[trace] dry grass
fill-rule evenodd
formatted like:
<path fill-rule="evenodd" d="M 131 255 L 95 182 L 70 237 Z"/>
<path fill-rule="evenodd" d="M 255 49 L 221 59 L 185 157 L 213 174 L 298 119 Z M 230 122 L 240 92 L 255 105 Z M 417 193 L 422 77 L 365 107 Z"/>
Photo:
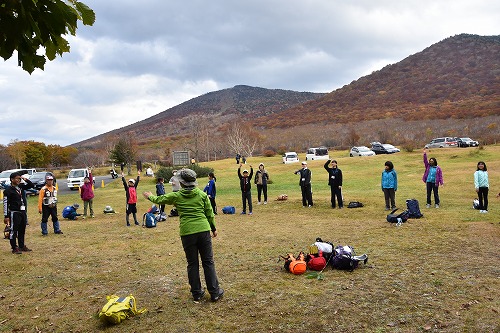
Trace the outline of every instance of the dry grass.
<path fill-rule="evenodd" d="M 256 167 L 262 160 L 266 165 L 274 182 L 269 188 L 270 200 L 269 205 L 254 205 L 254 216 L 218 215 L 216 219 L 219 235 L 213 242 L 218 276 L 227 295 L 220 303 L 211 303 L 208 298 L 197 305 L 191 301 L 187 280 L 184 255 L 178 234 L 178 218 L 170 218 L 153 229 L 124 226 L 124 194 L 119 181 L 104 188 L 97 188 L 95 203 L 98 218 L 61 223 L 64 235 L 41 236 L 33 198 L 30 203 L 30 223 L 25 243 L 34 250 L 19 256 L 10 253 L 7 239 L 4 243 L 0 298 L 0 332 L 327 332 L 499 332 L 499 214 L 500 200 L 493 195 L 500 189 L 500 146 L 482 149 L 453 149 L 431 151 L 443 168 L 446 185 L 441 191 L 442 209 L 422 209 L 425 217 L 397 227 L 386 222 L 382 193 L 379 184 L 384 162 L 390 157 L 398 172 L 400 185 L 396 197 L 399 206 L 403 206 L 405 199 L 414 197 L 425 204 L 425 188 L 420 179 L 423 171 L 420 153 L 407 153 L 369 158 L 347 158 L 347 152 L 332 152 L 344 174 L 344 195 L 346 201 L 360 200 L 367 206 L 360 209 L 332 210 L 329 206 L 329 189 L 321 161 L 308 163 L 313 171 L 314 208 L 302 209 L 297 177 L 292 173 L 300 165 L 281 165 L 279 157 L 248 159 Z M 369 254 L 369 263 L 352 272 L 325 270 L 323 281 L 285 273 L 278 255 L 305 250 L 318 236 L 338 244 L 350 244 L 360 253 Z M 149 312 L 112 327 L 103 326 L 96 317 L 108 294 L 126 295 L 130 293 L 137 297 L 139 307 L 146 307 Z M 205 163 L 216 169 L 219 211 L 224 205 L 235 205 L 239 214 L 241 205 L 234 159 Z M 472 176 L 478 160 L 485 160 L 489 168 L 491 190 L 489 214 L 480 214 L 471 208 L 474 195 Z M 78 194 L 60 196 L 59 209 L 78 200 Z M 138 190 L 154 190 L 154 180 L 143 178 Z M 109 217 L 101 213 L 105 205 L 111 205 L 119 212 Z M 289 201 L 279 202 L 274 200 L 281 192 L 289 195 Z M 139 209 L 143 213 L 149 205 L 140 198 Z M 202 178 L 200 188 L 206 184 Z"/>

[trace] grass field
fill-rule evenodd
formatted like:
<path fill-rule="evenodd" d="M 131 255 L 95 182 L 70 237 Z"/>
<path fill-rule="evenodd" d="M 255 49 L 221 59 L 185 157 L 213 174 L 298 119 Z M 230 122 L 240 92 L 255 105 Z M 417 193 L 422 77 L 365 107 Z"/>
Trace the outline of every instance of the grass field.
<path fill-rule="evenodd" d="M 435 149 L 428 154 L 436 157 L 443 170 L 445 186 L 440 189 L 441 209 L 425 209 L 425 186 L 422 182 L 423 167 L 421 152 L 403 152 L 389 156 L 349 158 L 347 151 L 331 151 L 344 175 L 344 201 L 362 201 L 364 208 L 336 210 L 330 208 L 327 175 L 322 161 L 312 161 L 314 208 L 302 208 L 298 178 L 293 172 L 301 165 L 283 165 L 279 156 L 266 158 L 254 157 L 246 161 L 256 168 L 260 162 L 264 162 L 273 182 L 269 187 L 269 205 L 257 205 L 256 187 L 253 189 L 254 215 L 240 216 L 241 204 L 235 160 L 230 159 L 202 164 L 214 168 L 217 178 L 217 202 L 220 210 L 225 204 L 237 207 L 237 215 L 217 215 L 216 222 L 219 235 L 213 242 L 217 272 L 226 296 L 219 303 L 211 303 L 208 297 L 198 305 L 192 302 L 187 281 L 186 264 L 178 232 L 178 218 L 170 218 L 153 229 L 125 226 L 125 194 L 119 179 L 104 188 L 97 185 L 95 203 L 96 219 L 60 222 L 64 235 L 41 236 L 35 198 L 30 198 L 26 243 L 34 252 L 12 255 L 6 239 L 1 252 L 0 332 L 401 332 L 499 332 L 500 226 L 500 200 L 494 197 L 500 190 L 500 146 L 488 146 L 483 149 Z M 358 254 L 367 253 L 370 261 L 353 272 L 325 270 L 323 280 L 294 276 L 284 271 L 279 256 L 291 252 L 306 251 L 317 236 L 338 245 L 352 245 Z M 399 227 L 385 222 L 384 200 L 380 187 L 380 174 L 387 159 L 393 161 L 400 180 L 396 200 L 399 207 L 404 207 L 405 198 L 419 199 L 424 218 L 410 221 Z M 139 308 L 146 307 L 148 312 L 115 326 L 102 326 L 96 315 L 110 294 L 135 295 Z M 473 174 L 480 159 L 488 165 L 490 181 L 490 212 L 483 215 L 471 208 L 474 197 Z M 59 213 L 65 205 L 80 201 L 77 193 L 59 197 Z M 143 177 L 138 187 L 138 191 L 154 190 L 154 180 Z M 141 215 L 150 206 L 141 196 L 138 206 Z M 114 215 L 104 215 L 101 210 L 109 204 L 118 212 Z M 283 192 L 289 196 L 289 201 L 279 202 L 274 199 Z M 207 179 L 199 179 L 199 187 L 204 187 Z"/>

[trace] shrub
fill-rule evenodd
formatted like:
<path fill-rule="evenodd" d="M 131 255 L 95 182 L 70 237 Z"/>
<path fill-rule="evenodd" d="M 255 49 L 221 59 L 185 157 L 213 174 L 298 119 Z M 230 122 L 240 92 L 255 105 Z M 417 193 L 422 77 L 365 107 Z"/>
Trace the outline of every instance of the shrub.
<path fill-rule="evenodd" d="M 263 154 L 266 157 L 272 157 L 276 155 L 276 152 L 272 150 L 268 149 L 264 151 Z"/>
<path fill-rule="evenodd" d="M 188 168 L 196 172 L 197 176 L 197 178 L 201 178 L 208 177 L 209 173 L 214 171 L 214 169 L 209 167 L 203 167 L 199 165 L 192 165 Z M 169 180 L 173 175 L 173 170 L 177 170 L 181 169 L 181 167 L 177 168 L 171 167 L 162 167 L 157 171 L 156 176 L 164 178 L 165 180 Z"/>

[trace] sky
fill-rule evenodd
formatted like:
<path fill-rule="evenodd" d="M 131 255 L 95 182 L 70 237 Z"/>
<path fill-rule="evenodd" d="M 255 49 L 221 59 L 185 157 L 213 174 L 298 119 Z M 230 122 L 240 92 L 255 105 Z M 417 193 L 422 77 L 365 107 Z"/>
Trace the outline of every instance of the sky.
<path fill-rule="evenodd" d="M 46 63 L 44 71 L 36 70 L 30 75 L 17 66 L 17 54 L 8 60 L 0 62 L 0 145 L 7 145 L 15 140 L 31 140 L 64 146 L 140 121 L 203 94 L 240 85 L 311 92 L 331 92 L 389 64 L 396 63 L 446 38 L 463 33 L 482 35 L 500 35 L 500 1 L 494 0 L 376 0 L 185 0 L 81 0 L 95 11 L 96 21 L 93 26 L 84 26 L 80 21 L 76 37 L 70 36 L 71 52 Z"/>

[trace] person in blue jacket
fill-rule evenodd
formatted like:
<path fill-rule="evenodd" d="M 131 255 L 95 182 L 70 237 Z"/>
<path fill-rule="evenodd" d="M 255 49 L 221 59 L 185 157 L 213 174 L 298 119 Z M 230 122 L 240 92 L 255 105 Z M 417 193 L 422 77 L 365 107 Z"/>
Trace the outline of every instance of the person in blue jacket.
<path fill-rule="evenodd" d="M 207 195 L 210 201 L 213 211 L 214 215 L 217 215 L 217 208 L 215 199 L 216 197 L 216 186 L 215 181 L 216 183 L 216 178 L 213 172 L 210 172 L 208 176 L 209 180 L 207 184 L 204 189 L 204 191 Z"/>
<path fill-rule="evenodd" d="M 381 187 L 384 194 L 385 200 L 385 210 L 392 210 L 396 209 L 395 198 L 395 193 L 397 190 L 398 185 L 397 178 L 397 174 L 391 161 L 385 161 L 385 168 L 382 173 L 381 182 Z"/>
<path fill-rule="evenodd" d="M 157 196 L 164 195 L 165 193 L 164 182 L 164 178 L 162 177 L 158 177 L 160 178 L 157 178 L 156 190 L 156 194 Z M 159 207 L 160 214 L 163 215 L 165 211 L 165 204 L 160 204 Z"/>
<path fill-rule="evenodd" d="M 67 206 L 63 209 L 62 213 L 62 217 L 71 220 L 77 220 L 79 215 L 80 217 L 82 214 L 77 213 L 77 209 L 79 208 L 79 204 L 75 203 L 75 204 L 71 206 Z"/>

